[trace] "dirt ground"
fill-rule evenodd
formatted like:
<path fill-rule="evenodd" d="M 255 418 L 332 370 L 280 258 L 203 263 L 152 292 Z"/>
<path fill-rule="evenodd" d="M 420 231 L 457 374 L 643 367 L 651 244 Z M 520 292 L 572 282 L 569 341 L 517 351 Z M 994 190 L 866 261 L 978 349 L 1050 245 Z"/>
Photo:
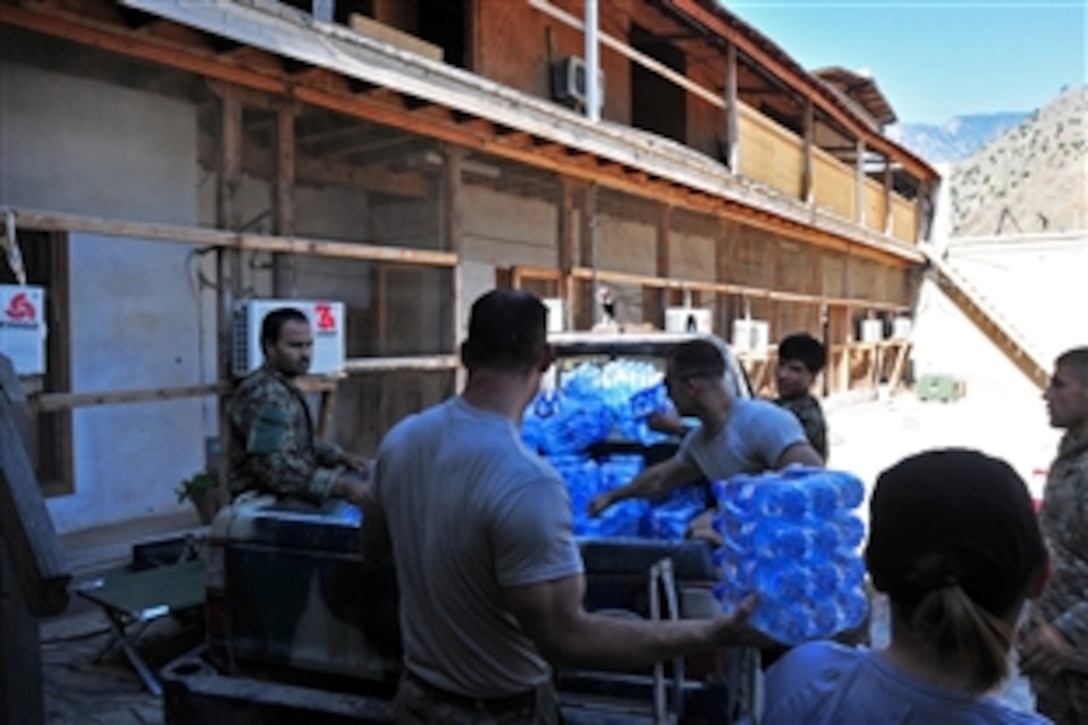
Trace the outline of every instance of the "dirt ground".
<path fill-rule="evenodd" d="M 1034 472 L 1045 468 L 1053 454 L 1058 435 L 1047 428 L 1043 404 L 1035 394 L 1015 396 L 998 387 L 969 383 L 967 397 L 952 403 L 920 402 L 911 394 L 898 395 L 893 398 L 829 411 L 831 466 L 856 472 L 870 487 L 880 471 L 908 454 L 938 446 L 962 446 L 978 448 L 1007 459 L 1040 494 L 1042 478 Z M 161 702 L 150 695 L 119 652 L 115 652 L 98 665 L 91 660 L 107 640 L 106 618 L 76 596 L 67 614 L 42 622 L 41 631 L 47 722 L 54 725 L 99 724 L 119 725 L 162 722 Z M 139 650 L 153 667 L 161 666 L 199 643 L 199 628 L 168 618 L 154 623 L 140 640 Z M 1023 679 L 1015 676 L 1001 696 L 1016 707 L 1032 708 L 1030 691 Z M 879 602 L 874 611 L 873 641 L 876 645 L 887 641 L 886 616 Z"/>

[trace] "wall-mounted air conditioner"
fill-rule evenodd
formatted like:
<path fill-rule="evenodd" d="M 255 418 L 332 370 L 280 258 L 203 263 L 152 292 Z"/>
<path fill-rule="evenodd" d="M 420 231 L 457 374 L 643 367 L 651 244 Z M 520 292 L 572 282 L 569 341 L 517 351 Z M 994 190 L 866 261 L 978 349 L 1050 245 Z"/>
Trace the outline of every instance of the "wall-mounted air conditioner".
<path fill-rule="evenodd" d="M 586 104 L 587 92 L 586 79 L 587 75 L 584 61 L 580 57 L 570 56 L 553 65 L 553 92 L 555 100 L 571 107 L 582 107 Z M 605 94 L 605 76 L 602 70 L 598 74 L 600 90 L 600 105 L 603 109 Z"/>
<path fill-rule="evenodd" d="M 678 307 L 670 307 L 665 309 L 665 328 L 667 332 L 712 333 L 712 319 L 711 310 L 704 308 Z"/>
<path fill-rule="evenodd" d="M 882 341 L 884 337 L 884 321 L 876 317 L 876 319 L 866 319 L 861 321 L 860 326 L 860 342 L 871 343 Z"/>
<path fill-rule="evenodd" d="M 733 327 L 731 345 L 735 351 L 760 355 L 766 355 L 768 351 L 770 330 L 768 321 L 744 318 L 734 320 Z"/>
<path fill-rule="evenodd" d="M 892 322 L 892 339 L 903 340 L 910 338 L 912 330 L 912 318 L 904 316 L 896 316 Z"/>
<path fill-rule="evenodd" d="M 263 361 L 263 353 L 260 342 L 261 325 L 264 318 L 271 311 L 285 307 L 298 309 L 309 318 L 314 337 L 314 342 L 309 374 L 323 375 L 343 372 L 345 357 L 345 311 L 343 302 L 288 299 L 256 299 L 235 302 L 232 330 L 233 373 L 240 377 L 260 366 Z"/>

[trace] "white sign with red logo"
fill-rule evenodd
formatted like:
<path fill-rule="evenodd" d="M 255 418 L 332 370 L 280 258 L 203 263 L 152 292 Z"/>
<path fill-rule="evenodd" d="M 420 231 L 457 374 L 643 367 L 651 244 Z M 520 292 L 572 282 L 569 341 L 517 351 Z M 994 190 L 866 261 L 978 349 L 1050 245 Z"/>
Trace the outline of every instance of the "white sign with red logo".
<path fill-rule="evenodd" d="M 18 375 L 40 375 L 45 373 L 46 360 L 45 349 L 46 330 L 44 300 L 44 290 L 40 287 L 32 286 L 0 285 L 0 352 L 11 359 Z"/>

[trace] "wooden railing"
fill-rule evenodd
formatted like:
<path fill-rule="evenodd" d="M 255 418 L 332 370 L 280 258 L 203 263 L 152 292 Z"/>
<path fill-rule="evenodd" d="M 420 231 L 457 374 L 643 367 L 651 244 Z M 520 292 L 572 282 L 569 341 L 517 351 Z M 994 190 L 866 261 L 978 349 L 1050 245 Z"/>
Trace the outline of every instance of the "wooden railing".
<path fill-rule="evenodd" d="M 739 141 L 739 174 L 772 187 L 794 198 L 803 199 L 802 181 L 804 162 L 804 145 L 801 138 L 764 115 L 742 103 L 738 111 Z M 860 222 L 856 169 L 817 147 L 812 154 L 812 188 L 815 205 L 848 220 Z M 868 177 L 864 183 L 864 227 L 882 234 L 886 231 L 894 238 L 911 245 L 916 244 L 917 209 L 914 204 L 895 192 L 887 193 L 881 183 Z M 891 225 L 887 230 L 886 201 L 891 198 Z"/>

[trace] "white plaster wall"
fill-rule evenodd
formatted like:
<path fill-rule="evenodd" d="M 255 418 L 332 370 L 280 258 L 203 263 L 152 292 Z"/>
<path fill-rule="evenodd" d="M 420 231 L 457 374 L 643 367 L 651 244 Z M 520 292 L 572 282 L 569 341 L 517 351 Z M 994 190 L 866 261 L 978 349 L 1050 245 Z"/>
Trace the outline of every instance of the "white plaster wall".
<path fill-rule="evenodd" d="M 0 70 L 0 203 L 110 218 L 195 225 L 197 221 L 196 111 L 188 104 L 103 83 L 5 63 Z M 190 246 L 72 233 L 70 246 L 72 383 L 74 392 L 190 384 L 201 381 L 201 355 L 207 335 L 189 268 Z M 206 401 L 186 400 L 162 404 L 136 404 L 82 408 L 74 413 L 74 494 L 50 499 L 49 509 L 59 530 L 64 532 L 177 508 L 173 486 L 203 465 L 205 432 L 201 414 Z"/>

